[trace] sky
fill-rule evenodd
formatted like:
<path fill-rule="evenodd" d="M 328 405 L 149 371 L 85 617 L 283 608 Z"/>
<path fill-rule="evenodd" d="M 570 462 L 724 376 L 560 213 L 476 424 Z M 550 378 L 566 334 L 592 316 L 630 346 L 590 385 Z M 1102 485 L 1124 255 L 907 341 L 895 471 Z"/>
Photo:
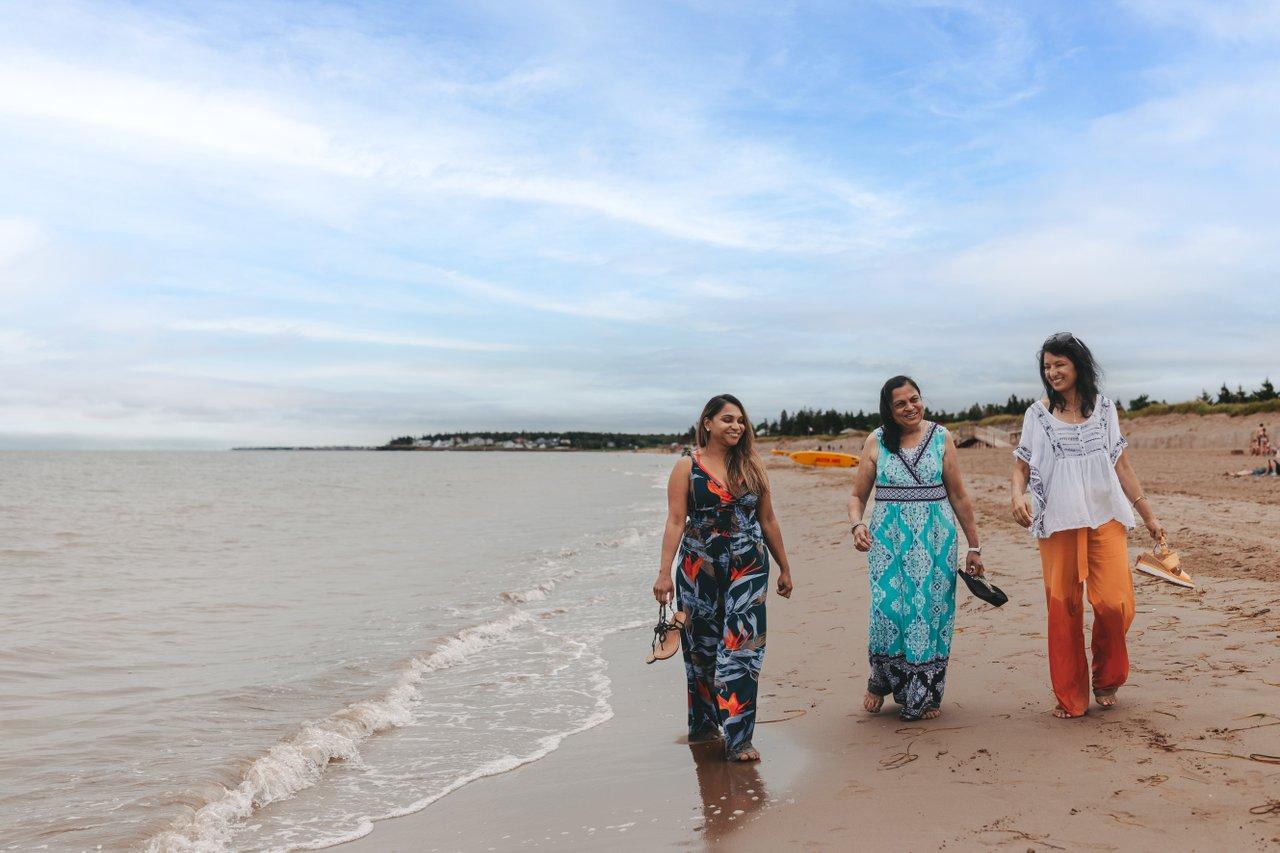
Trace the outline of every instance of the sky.
<path fill-rule="evenodd" d="M 399 435 L 466 429 L 684 430 L 713 393 L 736 393 L 757 421 L 800 407 L 872 409 L 886 377 L 909 372 L 932 404 L 945 409 L 1037 393 L 1036 347 L 1048 334 L 1069 329 L 1096 351 L 1110 396 L 1188 399 L 1203 389 L 1275 379 L 1280 309 L 1280 4 L 1264 0 L 803 2 L 462 2 L 456 3 L 0 2 L 0 448 L 213 448 L 252 444 L 375 444 Z"/>

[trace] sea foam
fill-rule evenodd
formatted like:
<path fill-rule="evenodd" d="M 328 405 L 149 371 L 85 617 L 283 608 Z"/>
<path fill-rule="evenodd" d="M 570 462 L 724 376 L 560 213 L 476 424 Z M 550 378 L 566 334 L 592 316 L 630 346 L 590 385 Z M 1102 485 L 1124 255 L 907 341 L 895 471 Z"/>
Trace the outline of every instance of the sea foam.
<path fill-rule="evenodd" d="M 360 761 L 359 744 L 374 734 L 412 722 L 411 706 L 420 696 L 418 688 L 426 674 L 460 664 L 471 655 L 504 640 L 534 619 L 533 615 L 519 610 L 503 617 L 464 629 L 443 642 L 429 655 L 411 660 L 394 685 L 380 697 L 354 703 L 338 712 L 281 740 L 247 767 L 238 786 L 225 789 L 222 795 L 196 809 L 188 820 L 152 838 L 146 845 L 147 853 L 170 853 L 174 851 L 222 851 L 229 847 L 236 824 L 252 815 L 258 809 L 316 784 L 331 760 Z"/>

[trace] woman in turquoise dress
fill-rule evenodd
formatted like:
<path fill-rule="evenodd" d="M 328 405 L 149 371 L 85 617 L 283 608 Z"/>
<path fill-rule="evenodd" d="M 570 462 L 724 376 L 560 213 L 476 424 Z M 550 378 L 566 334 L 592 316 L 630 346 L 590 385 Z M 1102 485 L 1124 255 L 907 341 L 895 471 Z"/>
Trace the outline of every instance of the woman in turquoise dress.
<path fill-rule="evenodd" d="M 880 395 L 881 426 L 867 438 L 848 507 L 856 549 L 869 553 L 870 615 L 868 645 L 870 673 L 863 707 L 872 714 L 881 711 L 885 695 L 892 695 L 904 720 L 933 719 L 940 714 L 954 623 L 957 551 L 957 517 L 968 542 L 964 571 L 979 576 L 984 571 L 974 513 L 959 470 L 955 445 L 946 429 L 924 419 L 925 407 L 917 384 L 907 376 L 896 376 L 886 382 Z M 861 521 L 874 484 L 875 506 L 870 527 Z"/>

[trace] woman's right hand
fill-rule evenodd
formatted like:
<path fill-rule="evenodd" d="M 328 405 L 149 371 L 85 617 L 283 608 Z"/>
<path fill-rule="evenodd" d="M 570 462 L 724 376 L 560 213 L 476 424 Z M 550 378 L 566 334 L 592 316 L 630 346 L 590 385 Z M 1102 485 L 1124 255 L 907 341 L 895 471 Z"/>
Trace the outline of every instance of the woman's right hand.
<path fill-rule="evenodd" d="M 1033 522 L 1031 505 L 1029 496 L 1023 494 L 1014 498 L 1012 502 L 1012 514 L 1015 521 L 1024 528 L 1029 528 Z"/>
<path fill-rule="evenodd" d="M 859 524 L 854 530 L 853 535 L 855 547 L 859 552 L 868 552 L 872 546 L 872 541 L 870 536 L 868 527 L 864 524 Z"/>
<path fill-rule="evenodd" d="M 658 577 L 653 586 L 653 591 L 655 598 L 659 604 L 667 604 L 671 603 L 674 597 L 674 585 L 670 574 L 663 572 Z"/>

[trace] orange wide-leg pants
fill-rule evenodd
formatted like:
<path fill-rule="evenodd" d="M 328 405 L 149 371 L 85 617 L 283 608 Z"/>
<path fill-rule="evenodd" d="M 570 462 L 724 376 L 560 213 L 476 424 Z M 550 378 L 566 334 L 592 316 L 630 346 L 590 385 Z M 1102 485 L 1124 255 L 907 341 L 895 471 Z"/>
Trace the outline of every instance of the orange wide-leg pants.
<path fill-rule="evenodd" d="M 1128 562 L 1126 528 L 1119 522 L 1113 520 L 1095 529 L 1088 528 L 1060 531 L 1039 542 L 1048 612 L 1048 658 L 1053 691 L 1060 706 L 1071 716 L 1083 715 L 1088 708 L 1090 690 L 1107 696 L 1126 682 L 1129 666 L 1125 635 L 1134 618 L 1134 593 Z M 1092 673 L 1086 657 L 1084 646 L 1082 592 L 1087 584 L 1087 596 L 1094 613 L 1091 644 Z"/>

